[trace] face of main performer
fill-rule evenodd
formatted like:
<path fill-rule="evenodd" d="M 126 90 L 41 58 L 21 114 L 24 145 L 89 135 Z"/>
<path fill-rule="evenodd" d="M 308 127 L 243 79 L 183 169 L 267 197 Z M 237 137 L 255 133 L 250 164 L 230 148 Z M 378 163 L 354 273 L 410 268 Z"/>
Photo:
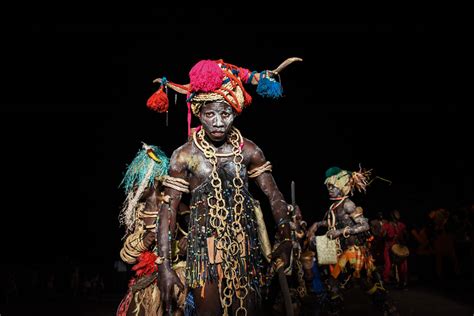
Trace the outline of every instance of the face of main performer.
<path fill-rule="evenodd" d="M 204 130 L 206 134 L 211 140 L 215 142 L 219 142 L 225 140 L 232 126 L 235 116 L 231 106 L 229 104 L 222 102 L 210 102 L 203 105 L 200 112 L 200 120 Z"/>

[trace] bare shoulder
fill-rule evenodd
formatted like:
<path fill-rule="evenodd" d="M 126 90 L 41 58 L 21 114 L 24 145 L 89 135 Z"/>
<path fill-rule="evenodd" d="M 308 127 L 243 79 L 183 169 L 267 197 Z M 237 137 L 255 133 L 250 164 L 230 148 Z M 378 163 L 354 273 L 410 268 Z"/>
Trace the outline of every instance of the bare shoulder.
<path fill-rule="evenodd" d="M 344 209 L 346 213 L 353 213 L 356 209 L 356 207 L 355 203 L 351 200 L 350 199 L 346 199 L 344 203 Z"/>
<path fill-rule="evenodd" d="M 190 156 L 192 155 L 193 147 L 191 142 L 188 142 L 176 149 L 174 151 L 170 159 L 169 174 L 174 176 L 175 175 L 180 174 L 186 170 L 187 170 L 187 166 L 189 159 Z"/>
<path fill-rule="evenodd" d="M 244 144 L 243 149 L 244 155 L 250 158 L 249 160 L 252 164 L 252 162 L 261 161 L 265 161 L 265 157 L 262 150 L 252 141 L 246 138 L 243 139 Z"/>
<path fill-rule="evenodd" d="M 253 141 L 249 139 L 244 137 L 243 140 L 244 146 L 244 150 L 253 151 L 259 147 L 253 142 Z"/>
<path fill-rule="evenodd" d="M 188 142 L 186 143 L 174 150 L 174 151 L 171 157 L 171 162 L 178 162 L 183 161 L 187 158 L 186 157 L 192 154 L 193 147 L 191 142 Z"/>

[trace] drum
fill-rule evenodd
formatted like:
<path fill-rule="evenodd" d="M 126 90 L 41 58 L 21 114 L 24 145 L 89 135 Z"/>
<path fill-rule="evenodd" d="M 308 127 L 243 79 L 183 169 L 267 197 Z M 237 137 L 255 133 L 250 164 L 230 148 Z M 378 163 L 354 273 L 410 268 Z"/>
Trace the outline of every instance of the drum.
<path fill-rule="evenodd" d="M 404 261 L 408 257 L 410 252 L 409 251 L 408 247 L 405 246 L 400 244 L 394 244 L 391 248 L 391 253 L 394 263 L 400 263 Z"/>

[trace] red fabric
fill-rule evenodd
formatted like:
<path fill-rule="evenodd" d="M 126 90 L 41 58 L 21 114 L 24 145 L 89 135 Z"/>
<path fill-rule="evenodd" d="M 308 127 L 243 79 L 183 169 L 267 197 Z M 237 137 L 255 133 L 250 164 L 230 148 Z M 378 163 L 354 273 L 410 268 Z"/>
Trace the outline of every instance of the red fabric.
<path fill-rule="evenodd" d="M 156 265 L 155 261 L 158 257 L 153 253 L 149 251 L 146 251 L 141 254 L 138 258 L 138 263 L 132 267 L 132 271 L 136 271 L 136 277 L 140 277 L 144 275 L 148 275 L 158 270 L 157 263 Z"/>
<path fill-rule="evenodd" d="M 133 286 L 136 282 L 136 279 L 132 277 L 129 282 L 128 285 L 129 288 Z"/>
<path fill-rule="evenodd" d="M 388 223 L 384 223 L 382 227 L 382 231 L 385 232 L 385 236 L 386 242 L 391 243 L 392 246 L 393 244 L 397 242 L 395 241 L 401 238 L 406 228 L 405 224 L 398 222 L 394 225 L 396 223 L 390 222 L 386 222 Z"/>
<path fill-rule="evenodd" d="M 132 291 L 129 291 L 125 297 L 121 301 L 116 313 L 116 316 L 127 316 L 127 314 L 132 298 Z"/>
<path fill-rule="evenodd" d="M 383 278 L 384 282 L 389 282 L 390 278 L 391 268 L 392 264 L 390 254 L 391 252 L 390 247 L 385 246 L 384 251 L 384 265 Z M 406 282 L 407 280 L 408 272 L 408 268 L 407 259 L 405 259 L 399 264 L 397 264 L 398 271 L 399 275 L 399 278 L 401 282 Z"/>
<path fill-rule="evenodd" d="M 252 99 L 251 95 L 244 90 L 243 92 L 244 94 L 244 105 L 247 106 L 251 104 L 252 103 Z"/>
<path fill-rule="evenodd" d="M 247 82 L 251 73 L 249 69 L 243 68 L 239 68 L 239 72 L 238 75 L 242 82 Z"/>
<path fill-rule="evenodd" d="M 384 257 L 384 265 L 383 278 L 385 282 L 388 282 L 390 278 L 391 267 L 392 265 L 390 254 L 391 254 L 391 247 L 396 243 L 402 238 L 406 228 L 405 224 L 398 222 L 396 223 L 392 222 L 388 222 L 383 224 L 382 229 L 382 234 L 385 234 Z M 406 259 L 396 266 L 398 266 L 399 279 L 403 282 L 407 280 L 407 274 L 408 270 L 407 261 Z"/>

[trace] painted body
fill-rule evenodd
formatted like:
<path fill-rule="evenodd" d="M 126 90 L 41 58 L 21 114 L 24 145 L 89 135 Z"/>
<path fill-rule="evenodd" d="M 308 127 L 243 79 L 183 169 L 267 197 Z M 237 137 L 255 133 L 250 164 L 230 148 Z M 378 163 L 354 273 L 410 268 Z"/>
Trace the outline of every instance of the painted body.
<path fill-rule="evenodd" d="M 232 153 L 235 148 L 229 143 L 227 138 L 231 129 L 235 115 L 230 105 L 222 102 L 210 102 L 203 105 L 198 115 L 205 133 L 205 140 L 214 148 L 217 155 L 217 166 L 219 170 L 235 176 L 236 164 Z M 209 182 L 214 167 L 209 160 L 193 141 L 189 141 L 174 151 L 170 163 L 169 176 L 189 181 L 189 188 L 192 197 L 200 186 Z M 208 282 L 203 285 L 193 289 L 197 313 L 205 315 L 222 315 L 222 310 L 218 286 L 218 282 Z M 265 194 L 269 201 L 276 223 L 287 215 L 288 207 L 270 172 L 265 172 L 254 179 L 258 186 Z M 242 157 L 240 175 L 245 191 L 248 186 L 248 180 L 247 171 L 262 166 L 266 161 L 264 154 L 258 146 L 250 140 L 243 138 L 243 144 L 241 144 L 241 153 Z M 175 285 L 183 289 L 184 287 L 166 261 L 159 267 L 159 286 L 162 291 L 163 300 L 169 311 L 171 305 L 171 291 Z M 168 229 L 174 229 L 175 221 L 175 212 L 169 212 L 166 207 L 162 207 L 161 211 L 158 241 L 158 248 L 161 255 L 169 253 Z M 288 266 L 292 246 L 291 242 L 282 242 L 274 252 L 272 258 L 281 258 L 286 266 Z M 169 209 L 174 210 L 181 199 L 182 193 L 171 188 L 166 188 L 165 193 L 171 197 Z M 244 306 L 249 315 L 257 313 L 257 307 L 252 295 L 247 295 Z M 286 225 L 279 230 L 281 239 L 290 238 L 290 225 Z M 238 299 L 233 299 L 232 312 L 238 308 Z"/>

